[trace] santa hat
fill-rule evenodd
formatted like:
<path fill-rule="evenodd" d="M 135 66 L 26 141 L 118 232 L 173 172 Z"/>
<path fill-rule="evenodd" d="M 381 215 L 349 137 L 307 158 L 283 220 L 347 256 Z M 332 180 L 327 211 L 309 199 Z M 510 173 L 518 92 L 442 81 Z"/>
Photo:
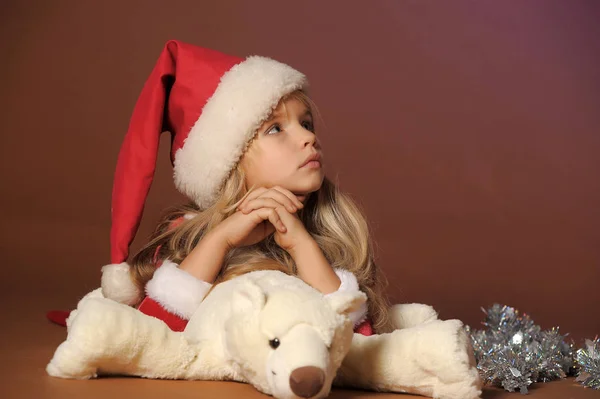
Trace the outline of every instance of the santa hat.
<path fill-rule="evenodd" d="M 177 189 L 192 200 L 203 210 L 214 203 L 225 180 L 236 165 L 259 126 L 271 113 L 282 97 L 296 90 L 308 88 L 305 75 L 287 65 L 269 58 L 258 56 L 240 58 L 175 40 L 167 42 L 136 103 L 131 120 L 118 157 L 112 196 L 111 263 L 103 268 L 102 285 L 104 295 L 125 303 L 133 303 L 139 299 L 139 294 L 128 277 L 128 266 L 125 262 L 129 254 L 129 247 L 138 229 L 147 195 L 154 176 L 160 135 L 164 130 L 172 134 L 171 161 L 174 167 L 174 181 Z"/>

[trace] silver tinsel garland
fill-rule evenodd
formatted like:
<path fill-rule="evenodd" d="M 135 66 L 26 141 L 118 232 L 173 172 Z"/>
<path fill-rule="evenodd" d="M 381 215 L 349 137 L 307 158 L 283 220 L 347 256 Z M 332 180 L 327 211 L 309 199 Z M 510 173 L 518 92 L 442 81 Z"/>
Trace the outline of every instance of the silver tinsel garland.
<path fill-rule="evenodd" d="M 600 339 L 596 338 L 594 341 L 590 340 L 586 340 L 586 348 L 582 348 L 577 351 L 576 360 L 580 368 L 579 375 L 576 380 L 580 382 L 585 386 L 595 389 L 600 389 Z"/>
<path fill-rule="evenodd" d="M 575 355 L 574 342 L 567 343 L 564 338 L 569 334 L 561 335 L 558 327 L 543 331 L 524 313 L 521 317 L 518 311 L 511 307 L 495 304 L 487 310 L 482 309 L 486 315 L 485 330 L 474 330 L 467 326 L 467 330 L 470 334 L 479 372 L 486 383 L 502 387 L 511 392 L 518 390 L 523 394 L 527 394 L 529 385 L 535 382 L 545 382 L 579 373 L 578 381 L 585 386 L 600 390 L 600 340 L 587 341 L 587 349 L 579 349 Z"/>

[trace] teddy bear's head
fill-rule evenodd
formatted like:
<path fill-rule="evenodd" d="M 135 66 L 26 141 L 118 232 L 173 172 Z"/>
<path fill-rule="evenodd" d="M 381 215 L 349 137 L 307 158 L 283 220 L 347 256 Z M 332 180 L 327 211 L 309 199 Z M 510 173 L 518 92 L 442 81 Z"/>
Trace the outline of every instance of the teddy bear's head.
<path fill-rule="evenodd" d="M 265 272 L 260 279 L 247 279 L 233 291 L 232 312 L 225 325 L 225 347 L 231 362 L 235 364 L 241 376 L 260 390 L 279 398 L 320 398 L 328 395 L 335 375 L 350 347 L 353 334 L 353 326 L 346 314 L 356 309 L 367 299 L 362 292 L 339 292 L 325 296 L 294 277 L 275 272 Z"/>

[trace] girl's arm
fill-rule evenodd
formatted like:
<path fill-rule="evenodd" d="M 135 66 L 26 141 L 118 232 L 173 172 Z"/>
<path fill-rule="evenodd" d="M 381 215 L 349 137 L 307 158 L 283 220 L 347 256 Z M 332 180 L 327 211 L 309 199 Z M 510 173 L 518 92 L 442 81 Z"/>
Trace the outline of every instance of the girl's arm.
<path fill-rule="evenodd" d="M 220 270 L 227 252 L 227 247 L 223 240 L 218 239 L 214 234 L 208 233 L 179 265 L 167 259 L 163 260 L 151 279 L 146 285 L 145 290 L 147 295 L 138 308 L 142 312 L 161 319 L 172 329 L 176 331 L 182 331 L 187 323 L 202 301 L 212 286 Z"/>
<path fill-rule="evenodd" d="M 178 267 L 196 278 L 206 282 L 212 284 L 215 280 L 222 267 L 224 259 L 228 251 L 228 246 L 225 240 L 221 239 L 218 235 L 209 232 L 202 238 L 196 246 L 181 263 Z"/>
<path fill-rule="evenodd" d="M 314 239 L 310 237 L 300 243 L 290 250 L 290 254 L 294 260 L 296 264 L 298 272 L 298 277 L 310 285 L 324 294 L 332 293 L 336 291 L 340 288 L 341 280 L 329 263 L 318 245 Z"/>
<path fill-rule="evenodd" d="M 222 267 L 225 257 L 230 249 L 240 246 L 250 245 L 260 241 L 273 232 L 278 221 L 272 209 L 266 208 L 260 208 L 245 214 L 241 212 L 236 212 L 221 222 L 213 229 L 205 235 L 179 265 L 167 259 L 157 268 L 152 278 L 146 285 L 147 296 L 153 301 L 152 306 L 160 307 L 159 312 L 164 310 L 183 319 L 188 320 L 198 307 L 212 286 Z"/>
<path fill-rule="evenodd" d="M 325 257 L 315 240 L 311 237 L 289 252 L 298 267 L 298 276 L 305 282 L 326 295 L 336 291 L 340 288 L 341 281 Z M 181 263 L 178 268 L 207 283 L 213 283 L 222 267 L 224 259 L 228 251 L 228 246 L 225 240 L 219 235 L 212 232 L 207 234 Z"/>
<path fill-rule="evenodd" d="M 312 236 L 308 236 L 288 251 L 295 261 L 298 272 L 298 276 L 304 281 L 327 296 L 334 295 L 338 292 L 345 291 L 359 291 L 359 286 L 356 277 L 349 271 L 342 269 L 333 269 L 325 257 L 322 251 Z M 350 314 L 349 317 L 361 334 L 368 335 L 372 335 L 372 329 L 368 326 L 363 325 L 367 316 L 368 305 L 364 302 L 360 308 Z"/>
<path fill-rule="evenodd" d="M 198 244 L 181 263 L 180 268 L 198 279 L 213 284 L 222 266 L 224 259 L 229 250 L 237 247 L 250 245 L 260 242 L 276 230 L 276 225 L 281 230 L 285 229 L 282 223 L 277 217 L 277 213 L 272 209 L 265 206 L 246 213 L 238 211 L 229 216 L 203 237 Z"/>

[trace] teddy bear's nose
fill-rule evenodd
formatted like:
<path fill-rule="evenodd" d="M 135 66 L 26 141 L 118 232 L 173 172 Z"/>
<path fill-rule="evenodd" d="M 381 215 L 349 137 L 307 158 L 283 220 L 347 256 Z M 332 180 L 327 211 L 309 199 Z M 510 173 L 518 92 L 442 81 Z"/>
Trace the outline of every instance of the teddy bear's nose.
<path fill-rule="evenodd" d="M 290 376 L 290 387 L 294 394 L 303 398 L 310 398 L 320 392 L 324 384 L 325 378 L 325 374 L 322 369 L 312 366 L 308 366 L 295 369 Z"/>

